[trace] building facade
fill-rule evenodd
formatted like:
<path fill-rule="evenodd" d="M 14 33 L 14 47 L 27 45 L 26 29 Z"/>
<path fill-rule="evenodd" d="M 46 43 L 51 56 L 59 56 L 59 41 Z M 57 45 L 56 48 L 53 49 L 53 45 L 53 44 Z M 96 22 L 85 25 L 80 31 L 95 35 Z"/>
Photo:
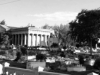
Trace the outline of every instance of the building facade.
<path fill-rule="evenodd" d="M 21 45 L 34 46 L 47 46 L 47 41 L 50 36 L 51 33 L 54 34 L 54 31 L 52 30 L 45 29 L 37 28 L 33 26 L 27 26 L 29 27 L 24 27 L 20 28 L 10 29 L 9 32 L 10 33 L 12 38 L 10 42 L 12 44 L 17 45 Z"/>

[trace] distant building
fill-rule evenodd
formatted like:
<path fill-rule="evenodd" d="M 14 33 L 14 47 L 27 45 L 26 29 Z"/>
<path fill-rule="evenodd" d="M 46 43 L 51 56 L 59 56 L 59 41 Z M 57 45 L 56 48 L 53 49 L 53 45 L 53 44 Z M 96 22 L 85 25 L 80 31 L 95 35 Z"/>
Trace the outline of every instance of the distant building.
<path fill-rule="evenodd" d="M 7 27 L 4 27 L 0 26 L 0 29 L 2 29 L 0 32 L 8 31 L 11 35 L 12 39 L 10 41 L 11 44 L 17 45 L 21 45 L 34 46 L 47 46 L 47 41 L 50 36 L 51 33 L 54 34 L 54 30 L 43 29 L 34 27 L 35 26 L 21 27 L 20 28 L 5 26 Z M 7 29 L 9 30 L 6 30 Z"/>

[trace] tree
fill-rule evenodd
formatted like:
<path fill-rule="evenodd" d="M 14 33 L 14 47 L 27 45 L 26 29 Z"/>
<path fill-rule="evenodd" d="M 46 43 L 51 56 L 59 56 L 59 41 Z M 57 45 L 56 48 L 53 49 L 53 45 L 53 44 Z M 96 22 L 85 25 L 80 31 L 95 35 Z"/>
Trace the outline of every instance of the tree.
<path fill-rule="evenodd" d="M 12 38 L 10 33 L 6 32 L 2 33 L 2 34 L 0 38 L 0 45 L 3 45 L 7 48 L 11 47 L 10 46 L 10 41 Z"/>
<path fill-rule="evenodd" d="M 3 34 L 0 34 L 0 44 L 2 44 L 3 38 Z"/>
<path fill-rule="evenodd" d="M 67 32 L 68 32 L 69 28 L 69 25 L 62 25 L 62 24 L 59 26 L 55 25 L 53 28 L 55 31 L 55 36 L 59 39 L 59 43 L 60 42 L 62 46 L 66 46 L 66 43 L 68 46 L 68 42 L 71 42 L 71 39 L 68 38 L 70 38 Z"/>
<path fill-rule="evenodd" d="M 55 37 L 59 39 L 59 43 L 63 46 L 66 46 L 66 43 L 68 45 L 72 44 L 72 40 L 70 39 L 70 35 L 67 33 L 69 29 L 69 25 L 61 25 L 63 24 L 58 25 L 50 26 L 47 24 L 46 24 L 41 28 L 46 29 L 53 29 L 55 32 Z"/>
<path fill-rule="evenodd" d="M 5 30 L 6 28 L 7 30 L 1 33 L 0 34 L 0 45 L 5 45 L 6 48 L 8 48 L 10 44 L 10 41 L 12 37 L 11 36 L 11 32 L 9 31 L 8 33 L 8 29 L 9 30 L 7 26 L 6 27 L 4 26 Z M 2 20 L 0 23 L 0 25 L 4 25 L 6 24 L 5 21 L 6 20 Z"/>
<path fill-rule="evenodd" d="M 10 46 L 9 35 L 5 33 L 4 32 L 3 37 L 2 44 L 5 45 L 6 48 L 8 48 L 9 44 Z"/>
<path fill-rule="evenodd" d="M 5 20 L 2 20 L 0 23 L 1 25 L 5 25 Z"/>
<path fill-rule="evenodd" d="M 46 25 L 42 26 L 43 29 L 52 29 L 52 26 L 47 25 L 49 24 L 44 24 Z"/>
<path fill-rule="evenodd" d="M 98 35 L 100 32 L 100 10 L 98 9 L 91 10 L 87 10 L 83 9 L 77 16 L 75 20 L 70 22 L 69 24 L 70 24 L 69 28 L 69 32 L 71 36 L 72 40 L 73 39 L 80 44 L 82 44 L 89 45 L 91 49 L 94 45 L 95 45 L 97 41 Z"/>

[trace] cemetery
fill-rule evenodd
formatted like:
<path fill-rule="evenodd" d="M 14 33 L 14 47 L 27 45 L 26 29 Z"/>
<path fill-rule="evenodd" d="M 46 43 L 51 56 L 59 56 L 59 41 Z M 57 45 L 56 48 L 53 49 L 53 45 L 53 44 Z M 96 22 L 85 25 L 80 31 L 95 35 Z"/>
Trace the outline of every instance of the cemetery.
<path fill-rule="evenodd" d="M 32 51 L 30 52 L 29 53 L 27 49 L 27 54 L 25 51 L 21 51 L 22 53 L 21 58 L 20 55 L 16 55 L 16 54 L 18 50 L 16 49 L 14 50 L 8 50 L 2 51 L 2 50 L 0 51 L 2 55 L 0 56 L 1 58 L 0 57 L 0 62 L 3 67 L 2 72 L 3 72 L 8 75 L 11 74 L 17 74 L 15 75 L 22 74 L 26 74 L 24 75 L 28 74 L 33 75 L 31 74 L 38 75 L 67 75 L 65 74 L 72 75 L 89 75 L 87 74 L 94 72 L 92 73 L 96 73 L 99 74 L 98 70 L 99 66 L 96 66 L 99 65 L 99 62 L 97 59 L 97 62 L 98 63 L 94 62 L 96 58 L 98 58 L 99 55 L 95 54 L 91 56 L 89 55 L 91 54 L 79 53 L 77 54 L 72 51 L 73 52 L 66 50 L 68 51 L 51 51 L 53 52 L 48 51 L 44 52 L 45 51 L 37 51 L 37 53 L 35 52 L 32 53 Z M 95 64 L 95 63 L 97 64 L 96 65 L 93 65 Z"/>
<path fill-rule="evenodd" d="M 83 10 L 77 15 L 76 20 L 75 20 L 69 23 L 69 29 L 67 30 L 66 26 L 62 26 L 60 29 L 58 26 L 58 29 L 54 28 L 52 30 L 35 28 L 34 26 L 31 26 L 19 28 L 12 28 L 5 25 L 0 25 L 0 75 L 100 75 L 100 24 L 98 18 L 98 13 L 100 17 L 100 14 L 97 12 L 100 12 L 100 10 Z"/>

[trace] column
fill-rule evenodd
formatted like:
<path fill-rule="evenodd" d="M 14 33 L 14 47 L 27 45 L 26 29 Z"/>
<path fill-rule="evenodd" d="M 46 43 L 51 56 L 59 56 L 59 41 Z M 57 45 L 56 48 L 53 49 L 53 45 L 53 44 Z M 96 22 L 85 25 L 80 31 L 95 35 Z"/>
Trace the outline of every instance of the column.
<path fill-rule="evenodd" d="M 15 46 L 17 43 L 17 38 L 16 40 L 17 36 L 15 33 Z"/>
<path fill-rule="evenodd" d="M 43 35 L 43 46 L 45 46 L 45 35 Z"/>
<path fill-rule="evenodd" d="M 47 35 L 47 44 L 48 46 L 49 35 Z"/>
<path fill-rule="evenodd" d="M 16 34 L 16 46 L 18 43 L 18 34 Z"/>
<path fill-rule="evenodd" d="M 28 34 L 27 37 L 27 45 L 30 46 L 31 46 L 31 34 Z"/>
<path fill-rule="evenodd" d="M 43 40 L 45 43 L 45 38 L 43 34 Z"/>
<path fill-rule="evenodd" d="M 13 34 L 12 40 L 12 44 L 15 44 L 15 35 Z"/>
<path fill-rule="evenodd" d="M 46 46 L 46 35 L 44 35 L 44 46 Z"/>
<path fill-rule="evenodd" d="M 35 46 L 35 42 L 36 38 L 35 40 L 35 34 L 33 34 L 33 46 Z"/>
<path fill-rule="evenodd" d="M 15 44 L 15 35 L 13 34 L 12 40 L 12 44 Z"/>
<path fill-rule="evenodd" d="M 24 34 L 25 38 L 24 36 L 24 45 L 26 45 L 26 34 Z"/>
<path fill-rule="evenodd" d="M 32 46 L 34 46 L 34 34 L 32 34 Z"/>
<path fill-rule="evenodd" d="M 25 35 L 23 33 L 23 45 L 25 45 Z"/>
<path fill-rule="evenodd" d="M 45 35 L 45 44 L 47 47 L 47 35 Z"/>
<path fill-rule="evenodd" d="M 25 45 L 25 35 L 23 34 L 22 33 L 23 37 L 23 45 Z"/>
<path fill-rule="evenodd" d="M 44 37 L 44 42 L 46 42 L 45 38 L 45 34 Z"/>
<path fill-rule="evenodd" d="M 29 44 L 28 42 L 29 46 L 32 46 L 32 34 L 29 34 L 28 38 L 29 42 L 28 40 Z"/>
<path fill-rule="evenodd" d="M 19 34 L 17 34 L 17 45 L 19 45 Z"/>
<path fill-rule="evenodd" d="M 21 34 L 18 34 L 18 41 L 19 41 L 18 45 L 21 45 Z"/>
<path fill-rule="evenodd" d="M 35 34 L 35 46 L 37 46 L 37 34 Z"/>
<path fill-rule="evenodd" d="M 26 44 L 28 47 L 28 34 L 26 34 Z"/>
<path fill-rule="evenodd" d="M 20 46 L 21 44 L 22 38 L 22 34 L 20 34 Z"/>
<path fill-rule="evenodd" d="M 23 45 L 23 34 L 21 34 L 21 45 Z"/>
<path fill-rule="evenodd" d="M 19 41 L 18 45 L 21 45 L 21 38 L 19 37 L 21 37 L 19 33 L 18 36 L 18 43 Z"/>
<path fill-rule="evenodd" d="M 40 47 L 41 45 L 41 41 L 42 43 L 41 38 L 41 33 L 40 36 Z"/>
<path fill-rule="evenodd" d="M 41 40 L 43 43 L 43 35 L 41 35 Z"/>
<path fill-rule="evenodd" d="M 33 34 L 31 34 L 31 46 L 33 46 Z"/>
<path fill-rule="evenodd" d="M 40 34 L 38 34 L 37 39 L 37 45 L 40 46 Z"/>
<path fill-rule="evenodd" d="M 14 44 L 14 35 L 12 33 L 12 36 L 11 43 Z"/>
<path fill-rule="evenodd" d="M 19 42 L 18 40 L 19 40 L 18 33 L 16 39 L 17 39 L 16 44 L 17 46 Z"/>
<path fill-rule="evenodd" d="M 44 44 L 43 35 L 41 35 L 41 46 L 45 45 Z"/>
<path fill-rule="evenodd" d="M 27 34 L 26 37 L 26 44 L 28 47 L 30 42 L 29 41 L 29 34 Z"/>

